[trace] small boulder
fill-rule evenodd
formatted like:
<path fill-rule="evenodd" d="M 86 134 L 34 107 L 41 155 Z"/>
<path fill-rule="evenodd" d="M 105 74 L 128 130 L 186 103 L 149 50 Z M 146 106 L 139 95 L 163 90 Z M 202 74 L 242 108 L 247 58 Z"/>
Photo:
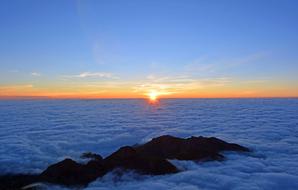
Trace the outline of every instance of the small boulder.
<path fill-rule="evenodd" d="M 99 161 L 103 160 L 103 159 L 101 155 L 90 152 L 85 152 L 87 153 L 83 153 L 80 157 L 84 159 L 90 159 Z"/>

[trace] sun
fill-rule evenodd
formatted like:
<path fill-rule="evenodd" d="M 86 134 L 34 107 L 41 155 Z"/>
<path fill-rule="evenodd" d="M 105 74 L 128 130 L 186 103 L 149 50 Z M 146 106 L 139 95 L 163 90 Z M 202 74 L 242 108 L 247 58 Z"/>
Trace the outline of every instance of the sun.
<path fill-rule="evenodd" d="M 155 91 L 150 91 L 152 92 L 148 93 L 149 100 L 152 101 L 156 101 L 158 97 L 158 93 Z"/>

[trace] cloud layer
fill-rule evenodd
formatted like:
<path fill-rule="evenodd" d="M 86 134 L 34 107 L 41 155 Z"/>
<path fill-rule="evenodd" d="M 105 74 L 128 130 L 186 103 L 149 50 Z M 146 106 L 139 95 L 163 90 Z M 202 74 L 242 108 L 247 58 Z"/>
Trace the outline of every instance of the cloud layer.
<path fill-rule="evenodd" d="M 298 137 L 298 120 L 296 116 L 298 111 L 298 99 L 169 99 L 167 100 L 160 100 L 159 104 L 151 105 L 143 100 L 48 100 L 0 101 L 0 143 L 4 146 L 0 146 L 0 169 L 1 173 L 14 172 L 39 172 L 45 169 L 48 165 L 69 157 L 79 160 L 81 152 L 91 151 L 106 156 L 121 146 L 145 142 L 154 137 L 166 134 L 182 137 L 197 136 L 215 136 L 224 140 L 237 143 L 253 149 L 253 153 L 248 154 L 224 153 L 227 158 L 225 162 L 216 162 L 198 163 L 183 161 L 171 161 L 185 171 L 174 175 L 156 176 L 142 176 L 132 173 L 120 177 L 111 173 L 90 185 L 87 189 L 113 189 L 117 190 L 128 189 L 185 189 L 228 190 L 232 189 L 275 190 L 283 189 L 290 190 L 298 186 L 298 153 L 297 149 Z"/>

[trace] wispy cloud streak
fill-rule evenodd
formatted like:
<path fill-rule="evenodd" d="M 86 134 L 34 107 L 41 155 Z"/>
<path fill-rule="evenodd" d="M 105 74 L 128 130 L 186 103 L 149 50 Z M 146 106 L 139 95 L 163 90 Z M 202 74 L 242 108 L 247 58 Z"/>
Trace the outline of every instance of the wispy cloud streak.
<path fill-rule="evenodd" d="M 75 75 L 67 75 L 63 77 L 70 78 L 111 78 L 109 79 L 118 78 L 111 73 L 105 72 L 82 72 L 82 73 Z"/>
<path fill-rule="evenodd" d="M 32 72 L 31 75 L 37 77 L 41 76 L 41 74 L 36 72 Z"/>

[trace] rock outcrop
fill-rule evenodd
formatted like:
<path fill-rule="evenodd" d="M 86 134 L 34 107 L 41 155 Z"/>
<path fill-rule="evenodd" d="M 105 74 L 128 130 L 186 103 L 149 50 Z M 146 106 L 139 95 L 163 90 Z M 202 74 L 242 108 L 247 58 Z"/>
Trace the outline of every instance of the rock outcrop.
<path fill-rule="evenodd" d="M 179 172 L 177 168 L 167 160 L 169 159 L 188 160 L 200 161 L 223 160 L 224 156 L 219 152 L 224 151 L 230 151 L 249 152 L 248 148 L 239 145 L 226 142 L 214 137 L 207 138 L 203 137 L 193 137 L 185 139 L 166 135 L 154 139 L 142 145 L 132 147 L 130 146 L 126 146 L 122 147 L 107 157 L 103 159 L 100 155 L 92 153 L 85 153 L 80 157 L 91 159 L 87 164 L 78 163 L 68 158 L 50 166 L 40 174 L 4 175 L 0 177 L 0 189 L 7 190 L 21 189 L 33 183 L 42 182 L 50 183 L 68 186 L 86 186 L 91 182 L 104 175 L 108 172 L 118 168 L 125 170 L 133 170 L 141 174 L 158 175 L 169 174 Z"/>
<path fill-rule="evenodd" d="M 191 160 L 198 160 L 196 161 L 205 160 L 221 160 L 225 157 L 222 155 L 218 152 L 225 151 L 239 151 L 244 152 L 249 150 L 248 148 L 235 144 L 228 143 L 217 138 L 213 137 L 208 138 L 200 136 L 201 137 L 193 137 L 185 139 L 181 138 L 174 137 L 172 136 L 167 135 L 152 139 L 150 142 L 143 145 L 138 146 L 135 148 L 138 153 L 144 156 L 152 156 L 165 159 Z"/>

